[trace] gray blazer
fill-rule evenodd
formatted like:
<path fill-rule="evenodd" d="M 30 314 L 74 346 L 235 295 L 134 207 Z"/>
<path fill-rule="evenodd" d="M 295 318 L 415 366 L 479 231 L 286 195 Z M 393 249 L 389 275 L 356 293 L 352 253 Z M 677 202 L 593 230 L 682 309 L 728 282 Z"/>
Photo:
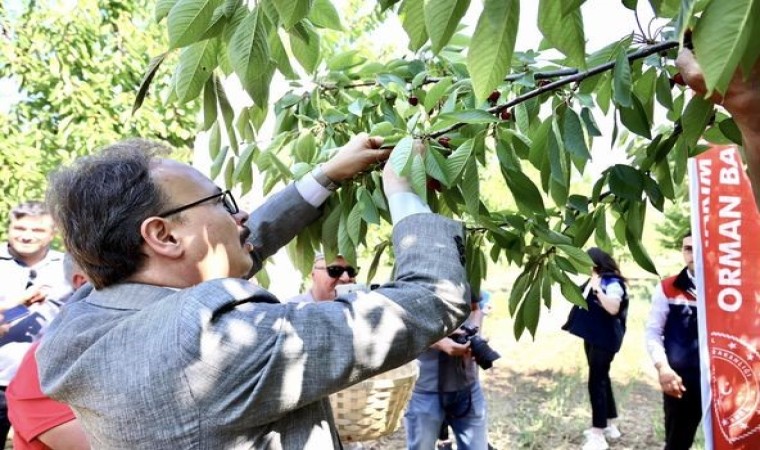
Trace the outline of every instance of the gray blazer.
<path fill-rule="evenodd" d="M 99 290 L 79 291 L 80 300 L 67 306 L 46 335 L 37 354 L 43 392 L 72 406 L 96 449 L 327 449 L 340 447 L 327 396 L 361 380 L 406 363 L 452 330 L 467 317 L 469 305 L 465 300 L 461 224 L 432 214 L 413 215 L 395 224 L 393 237 L 397 266 L 397 279 L 351 302 L 344 299 L 316 304 L 283 304 L 266 291 L 238 278 L 213 280 L 182 290 L 126 283 Z M 317 215 L 290 187 L 264 205 L 251 219 L 258 263 Z M 294 216 L 301 223 L 296 227 L 292 224 Z"/>

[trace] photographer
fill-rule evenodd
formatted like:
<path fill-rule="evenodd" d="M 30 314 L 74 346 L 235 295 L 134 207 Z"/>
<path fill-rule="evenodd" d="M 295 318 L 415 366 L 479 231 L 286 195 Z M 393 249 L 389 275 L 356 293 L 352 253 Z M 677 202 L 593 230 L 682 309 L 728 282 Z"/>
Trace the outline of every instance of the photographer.
<path fill-rule="evenodd" d="M 473 293 L 471 297 L 471 314 L 465 323 L 466 329 L 461 328 L 455 331 L 453 335 L 442 339 L 433 344 L 429 349 L 418 357 L 420 375 L 416 383 L 404 417 L 408 449 L 413 450 L 431 450 L 435 448 L 440 428 L 444 421 L 450 425 L 454 432 L 458 450 L 484 450 L 488 449 L 487 436 L 487 415 L 486 404 L 478 378 L 477 363 L 486 369 L 499 355 L 488 347 L 484 340 L 476 335 L 470 336 L 467 329 L 471 331 L 481 326 L 483 315 L 478 305 L 478 296 Z"/>

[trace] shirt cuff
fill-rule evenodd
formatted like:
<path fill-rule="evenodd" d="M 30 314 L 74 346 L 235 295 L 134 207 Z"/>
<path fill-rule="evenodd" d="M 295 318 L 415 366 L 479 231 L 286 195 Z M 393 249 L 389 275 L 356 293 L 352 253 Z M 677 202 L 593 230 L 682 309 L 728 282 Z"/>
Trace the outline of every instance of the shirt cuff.
<path fill-rule="evenodd" d="M 317 182 L 311 173 L 308 173 L 295 182 L 295 187 L 304 200 L 316 208 L 320 207 L 330 195 L 332 192 Z"/>
<path fill-rule="evenodd" d="M 411 192 L 398 192 L 388 197 L 388 203 L 391 215 L 392 221 L 394 224 L 411 215 L 422 213 L 431 213 L 429 206 L 425 204 L 419 196 Z"/>

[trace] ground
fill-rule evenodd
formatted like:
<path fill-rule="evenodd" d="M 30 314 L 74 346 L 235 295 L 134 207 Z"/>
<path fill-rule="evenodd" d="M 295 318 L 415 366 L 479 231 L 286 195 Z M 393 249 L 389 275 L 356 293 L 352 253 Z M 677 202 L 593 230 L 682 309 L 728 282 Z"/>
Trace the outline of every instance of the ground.
<path fill-rule="evenodd" d="M 538 332 L 534 341 L 527 333 L 517 342 L 512 333 L 512 323 L 506 311 L 506 292 L 495 292 L 496 309 L 485 320 L 484 333 L 490 340 L 491 346 L 501 353 L 502 357 L 489 371 L 481 371 L 481 382 L 486 393 L 489 407 L 489 441 L 498 450 L 518 449 L 559 450 L 580 449 L 583 443 L 582 432 L 590 426 L 591 417 L 586 388 L 587 373 L 581 340 L 561 330 L 570 308 L 565 300 L 557 298 L 551 311 L 543 310 Z M 650 303 L 646 294 L 648 288 L 642 290 L 631 299 L 628 328 L 622 349 L 613 362 L 611 371 L 620 416 L 618 425 L 623 435 L 620 440 L 611 442 L 610 448 L 614 450 L 650 450 L 662 448 L 663 436 L 661 397 L 654 371 L 644 348 L 644 326 Z M 374 442 L 365 444 L 365 448 L 394 450 L 406 448 L 403 425 L 393 434 Z M 700 450 L 704 448 L 700 437 L 693 450 Z"/>

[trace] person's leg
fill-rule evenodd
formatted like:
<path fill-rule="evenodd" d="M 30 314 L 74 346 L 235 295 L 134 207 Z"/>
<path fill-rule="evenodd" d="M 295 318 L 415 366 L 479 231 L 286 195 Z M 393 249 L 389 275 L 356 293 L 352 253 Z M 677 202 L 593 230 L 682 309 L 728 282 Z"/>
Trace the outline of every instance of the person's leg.
<path fill-rule="evenodd" d="M 682 375 L 683 380 L 686 391 L 680 399 L 664 395 L 664 404 L 666 439 L 665 450 L 687 450 L 691 448 L 702 417 L 701 392 L 700 380 L 698 375 Z"/>
<path fill-rule="evenodd" d="M 457 450 L 488 450 L 487 421 L 487 405 L 481 388 L 479 382 L 475 382 L 471 387 L 470 391 L 465 395 L 461 395 L 458 401 L 461 406 L 467 403 L 464 403 L 470 401 L 470 409 L 464 417 L 455 418 L 449 417 L 450 423 L 457 441 Z"/>
<path fill-rule="evenodd" d="M 404 416 L 404 422 L 407 438 L 407 448 L 410 450 L 433 450 L 436 446 L 436 442 L 441 425 L 444 419 L 444 415 L 440 405 L 440 401 L 437 393 L 427 393 L 413 392 Z"/>
<path fill-rule="evenodd" d="M 606 375 L 605 383 L 606 387 L 607 411 L 607 417 L 608 421 L 614 419 L 618 418 L 618 413 L 616 408 L 616 404 L 612 387 L 612 383 L 609 374 L 609 368 Z M 610 365 L 614 357 L 614 353 L 610 361 Z M 609 423 L 605 424 L 609 426 Z"/>
<path fill-rule="evenodd" d="M 8 416 L 7 400 L 5 394 L 5 388 L 0 390 L 0 450 L 5 450 L 5 445 L 11 426 Z"/>
<path fill-rule="evenodd" d="M 602 429 L 607 426 L 608 412 L 608 395 L 611 391 L 609 372 L 612 359 L 613 353 L 586 343 L 584 347 L 586 351 L 587 359 L 589 366 L 588 389 L 592 412 L 592 427 Z"/>

